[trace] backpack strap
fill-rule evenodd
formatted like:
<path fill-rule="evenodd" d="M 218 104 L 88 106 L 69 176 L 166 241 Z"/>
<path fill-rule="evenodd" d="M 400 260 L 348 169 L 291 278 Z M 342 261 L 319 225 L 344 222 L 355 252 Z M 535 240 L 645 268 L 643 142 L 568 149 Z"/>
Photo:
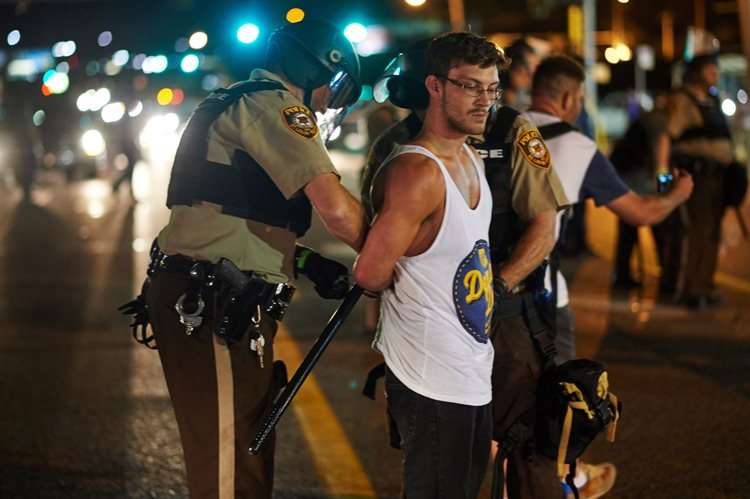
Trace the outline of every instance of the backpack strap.
<path fill-rule="evenodd" d="M 565 478 L 565 482 L 570 488 L 574 495 L 575 499 L 580 499 L 579 491 L 575 483 L 575 478 L 577 471 L 577 465 L 575 459 L 570 465 L 569 472 Z"/>
<path fill-rule="evenodd" d="M 545 369 L 554 366 L 554 358 L 556 354 L 556 348 L 553 339 L 548 330 L 538 310 L 538 306 L 534 301 L 532 293 L 523 293 L 522 297 L 523 305 L 523 315 L 526 319 L 533 342 L 542 355 Z"/>
<path fill-rule="evenodd" d="M 575 131 L 580 131 L 578 128 L 571 124 L 563 121 L 552 123 L 538 127 L 538 129 L 544 140 L 550 140 L 557 137 L 570 132 Z"/>
<path fill-rule="evenodd" d="M 495 108 L 492 119 L 492 124 L 488 128 L 491 132 L 492 136 L 501 138 L 499 139 L 504 141 L 511 130 L 516 119 L 520 113 L 516 110 L 508 106 L 502 106 L 498 108 Z"/>

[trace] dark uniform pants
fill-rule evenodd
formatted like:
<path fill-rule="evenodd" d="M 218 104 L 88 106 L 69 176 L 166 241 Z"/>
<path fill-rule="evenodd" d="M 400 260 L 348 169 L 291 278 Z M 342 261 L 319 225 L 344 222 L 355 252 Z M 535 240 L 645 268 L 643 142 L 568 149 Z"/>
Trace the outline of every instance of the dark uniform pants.
<path fill-rule="evenodd" d="M 687 217 L 686 227 L 683 243 L 684 258 L 681 270 L 680 295 L 687 298 L 709 294 L 714 289 L 713 276 L 717 267 L 722 217 L 724 212 L 723 195 L 723 170 L 717 167 L 704 172 L 695 172 L 694 177 L 694 189 L 691 196 L 680 209 L 685 210 Z"/>
<path fill-rule="evenodd" d="M 496 320 L 493 326 L 492 338 L 495 352 L 492 378 L 493 390 L 493 438 L 500 442 L 510 426 L 518 418 L 534 408 L 537 388 L 542 369 L 542 359 L 534 344 L 524 318 L 518 317 Z M 506 476 L 509 499 L 559 499 L 562 495 L 562 485 L 557 475 L 554 461 L 534 451 L 533 446 L 529 444 L 519 445 L 509 454 Z"/>
<path fill-rule="evenodd" d="M 656 225 L 652 226 L 652 232 L 656 243 L 659 262 L 661 268 L 660 287 L 660 292 L 666 295 L 673 295 L 677 290 L 678 279 L 680 271 L 682 255 L 682 236 L 684 231 L 680 215 L 681 208 L 678 208 L 660 223 Z"/>
<path fill-rule="evenodd" d="M 274 435 L 267 441 L 258 456 L 251 456 L 247 450 L 266 408 L 270 403 L 269 389 L 272 381 L 273 339 L 276 329 L 276 322 L 265 314 L 261 321 L 261 330 L 266 342 L 264 354 L 264 366 L 261 370 L 257 354 L 249 350 L 247 336 L 229 348 L 217 342 L 212 320 L 208 319 L 190 336 L 186 335 L 184 326 L 180 324 L 174 305 L 185 290 L 187 278 L 178 274 L 160 273 L 153 277 L 147 298 L 150 315 L 164 372 L 178 425 L 185 459 L 190 499 L 211 499 L 270 498 L 272 494 Z"/>

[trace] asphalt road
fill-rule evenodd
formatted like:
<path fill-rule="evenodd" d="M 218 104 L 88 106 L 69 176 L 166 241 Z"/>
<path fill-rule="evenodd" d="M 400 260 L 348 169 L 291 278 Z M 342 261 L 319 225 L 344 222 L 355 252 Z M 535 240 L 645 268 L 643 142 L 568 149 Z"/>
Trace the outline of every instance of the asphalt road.
<path fill-rule="evenodd" d="M 137 171 L 137 204 L 124 192 L 112 193 L 106 179 L 65 183 L 63 177 L 50 171 L 39 176 L 29 203 L 10 185 L 0 186 L 0 498 L 154 498 L 186 497 L 183 463 L 176 426 L 156 353 L 136 344 L 115 308 L 132 297 L 144 275 L 148 246 L 166 218 L 163 199 L 168 171 L 168 155 L 156 157 Z M 615 445 L 597 441 L 586 456 L 589 462 L 611 461 L 618 466 L 618 481 L 609 498 L 750 498 L 750 358 L 750 245 L 739 238 L 735 220 L 727 216 L 719 288 L 725 300 L 721 308 L 695 313 L 658 301 L 653 265 L 642 290 L 614 295 L 609 288 L 613 219 L 598 210 L 589 215 L 591 245 L 599 256 L 591 255 L 563 262 L 570 278 L 580 356 L 594 357 L 608 365 L 612 390 L 623 400 L 625 409 Z M 360 304 L 333 343 L 279 427 L 276 485 L 277 498 L 394 498 L 400 495 L 399 453 L 387 447 L 383 399 L 372 402 L 359 395 L 367 370 L 379 360 L 363 327 L 364 310 Z M 337 304 L 320 300 L 303 281 L 277 341 L 279 354 L 292 368 L 306 352 Z M 317 220 L 307 242 L 350 263 L 354 254 L 325 235 Z M 348 184 L 353 187 L 359 158 L 336 156 Z"/>

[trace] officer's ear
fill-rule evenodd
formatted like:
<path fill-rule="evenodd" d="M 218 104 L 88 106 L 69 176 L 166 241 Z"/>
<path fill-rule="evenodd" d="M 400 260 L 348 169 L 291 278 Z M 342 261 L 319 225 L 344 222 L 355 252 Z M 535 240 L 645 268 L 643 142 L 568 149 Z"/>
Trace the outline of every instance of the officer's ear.
<path fill-rule="evenodd" d="M 560 103 L 562 111 L 566 111 L 570 109 L 573 103 L 573 93 L 568 90 L 562 91 Z"/>

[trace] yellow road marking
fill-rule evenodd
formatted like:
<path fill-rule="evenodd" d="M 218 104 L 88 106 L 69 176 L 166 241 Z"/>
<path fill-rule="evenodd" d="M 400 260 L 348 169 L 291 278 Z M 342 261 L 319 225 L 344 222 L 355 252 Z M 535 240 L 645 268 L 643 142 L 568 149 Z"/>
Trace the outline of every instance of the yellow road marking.
<path fill-rule="evenodd" d="M 329 494 L 336 497 L 376 497 L 375 491 L 339 420 L 322 391 L 314 375 L 310 375 L 296 396 L 292 404 L 295 415 L 301 426 L 310 451 L 314 460 L 318 474 L 326 484 Z M 282 359 L 287 363 L 290 373 L 294 372 L 302 361 L 303 354 L 284 326 L 280 324 L 275 341 L 274 348 L 277 358 Z"/>

